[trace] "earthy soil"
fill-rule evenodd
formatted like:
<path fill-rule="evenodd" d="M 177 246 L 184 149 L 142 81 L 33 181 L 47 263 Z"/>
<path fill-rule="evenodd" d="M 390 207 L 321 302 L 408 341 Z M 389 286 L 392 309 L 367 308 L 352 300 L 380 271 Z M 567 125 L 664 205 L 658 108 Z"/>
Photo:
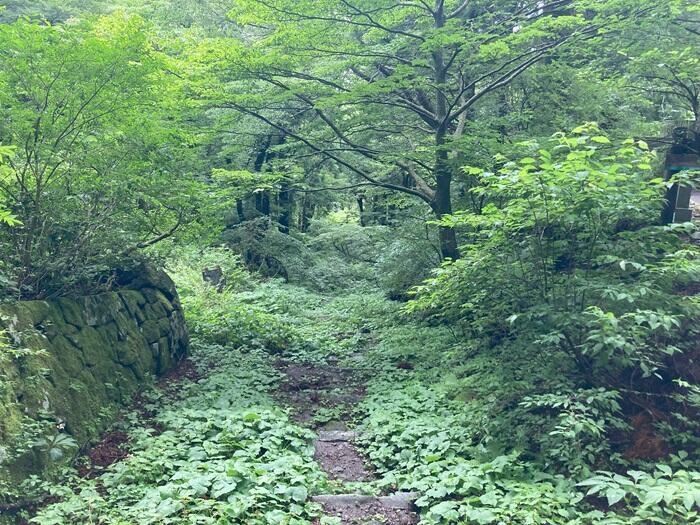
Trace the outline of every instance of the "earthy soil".
<path fill-rule="evenodd" d="M 117 431 L 106 434 L 100 442 L 87 452 L 81 460 L 83 464 L 78 467 L 79 474 L 83 477 L 92 479 L 98 476 L 110 465 L 127 457 L 128 455 L 127 445 L 129 441 L 129 437 L 126 433 Z"/>
<path fill-rule="evenodd" d="M 362 399 L 364 392 L 362 381 L 358 378 L 355 370 L 332 365 L 320 366 L 313 364 L 299 364 L 281 360 L 276 363 L 276 368 L 285 375 L 276 396 L 281 403 L 291 407 L 294 411 L 294 418 L 297 422 L 311 426 L 316 426 L 313 421 L 315 415 L 321 408 L 332 408 L 340 406 L 353 406 Z"/>
<path fill-rule="evenodd" d="M 317 441 L 315 444 L 315 453 L 314 457 L 321 466 L 323 470 L 328 473 L 330 478 L 345 481 L 368 481 L 372 479 L 372 475 L 366 467 L 364 460 L 355 447 L 349 442 L 327 442 Z"/>
<path fill-rule="evenodd" d="M 100 442 L 90 448 L 76 460 L 78 471 L 81 476 L 87 478 L 94 478 L 98 476 L 109 466 L 116 462 L 120 461 L 128 456 L 129 436 L 123 431 L 112 431 L 104 435 Z M 184 379 L 196 380 L 201 377 L 190 359 L 185 359 L 158 380 L 158 386 L 164 390 L 171 397 L 177 396 L 179 385 Z M 155 434 L 160 434 L 163 430 L 158 423 L 152 420 L 155 415 L 145 408 L 146 403 L 140 393 L 135 396 L 131 408 L 138 411 L 144 424 L 152 428 Z"/>

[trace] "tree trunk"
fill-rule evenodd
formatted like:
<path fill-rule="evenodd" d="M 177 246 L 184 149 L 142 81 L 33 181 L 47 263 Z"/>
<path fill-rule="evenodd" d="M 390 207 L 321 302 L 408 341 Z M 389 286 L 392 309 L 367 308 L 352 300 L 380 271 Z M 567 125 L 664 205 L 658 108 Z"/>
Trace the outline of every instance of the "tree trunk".
<path fill-rule="evenodd" d="M 359 222 L 361 227 L 367 226 L 366 225 L 365 220 L 364 197 L 361 195 L 356 196 L 358 206 L 359 214 Z"/>
<path fill-rule="evenodd" d="M 446 180 L 438 178 L 438 184 L 435 199 L 432 204 L 431 207 L 435 215 L 438 220 L 444 216 L 452 213 L 450 193 L 449 185 L 451 177 Z M 440 249 L 443 259 L 449 259 L 456 260 L 461 257 L 458 246 L 455 229 L 449 227 L 439 226 L 439 237 Z"/>
<path fill-rule="evenodd" d="M 279 221 L 280 226 L 279 228 L 282 233 L 289 234 L 290 230 L 290 226 L 293 204 L 293 194 L 289 187 L 289 181 L 283 178 L 280 184 L 279 203 L 280 208 Z"/>
<path fill-rule="evenodd" d="M 445 227 L 439 227 L 439 235 L 440 249 L 443 259 L 449 259 L 456 260 L 461 257 L 458 247 L 455 230 L 453 228 Z"/>
<path fill-rule="evenodd" d="M 452 214 L 451 186 L 452 174 L 451 169 L 448 163 L 448 152 L 445 146 L 445 135 L 439 131 L 436 135 L 435 170 L 436 180 L 435 192 L 431 207 L 437 219 L 441 219 L 443 216 Z M 460 256 L 455 230 L 452 228 L 439 226 L 439 232 L 440 250 L 444 259 L 458 260 Z"/>
<path fill-rule="evenodd" d="M 264 190 L 256 193 L 255 196 L 255 202 L 256 210 L 261 214 L 265 216 L 270 216 L 271 209 L 270 206 L 270 195 L 268 190 Z"/>
<path fill-rule="evenodd" d="M 236 210 L 239 221 L 240 223 L 245 222 L 244 204 L 243 203 L 242 199 L 236 199 Z"/>
<path fill-rule="evenodd" d="M 310 221 L 313 216 L 313 207 L 308 196 L 304 195 L 300 212 L 299 221 L 299 230 L 303 233 L 307 232 L 310 225 Z"/>
<path fill-rule="evenodd" d="M 445 93 L 442 88 L 447 83 L 447 69 L 442 48 L 438 48 L 432 52 L 433 74 L 433 79 L 437 89 L 435 107 L 437 127 L 435 129 L 435 156 L 434 173 L 436 180 L 436 187 L 431 207 L 438 220 L 444 216 L 452 213 L 451 190 L 452 173 L 448 162 L 449 156 L 446 146 L 446 138 L 448 123 L 448 106 Z M 449 259 L 456 260 L 460 258 L 455 229 L 440 226 L 439 231 L 440 248 L 443 259 Z M 436 30 L 444 27 L 446 22 L 444 2 L 436 2 L 436 8 L 433 14 Z"/>

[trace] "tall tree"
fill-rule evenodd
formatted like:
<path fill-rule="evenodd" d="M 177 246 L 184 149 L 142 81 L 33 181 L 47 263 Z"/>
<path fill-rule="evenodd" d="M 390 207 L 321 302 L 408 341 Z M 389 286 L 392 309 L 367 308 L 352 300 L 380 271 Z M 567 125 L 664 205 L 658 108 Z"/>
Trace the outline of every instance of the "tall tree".
<path fill-rule="evenodd" d="M 240 0 L 230 15 L 246 29 L 244 40 L 211 42 L 205 57 L 216 65 L 221 88 L 212 88 L 212 78 L 203 92 L 215 105 L 251 115 L 297 142 L 299 154 L 313 154 L 327 159 L 354 178 L 350 186 L 370 185 L 408 194 L 427 204 L 438 219 L 453 212 L 452 183 L 460 165 L 453 161 L 459 139 L 478 122 L 477 104 L 512 82 L 553 52 L 606 34 L 637 17 L 646 16 L 669 3 L 601 0 L 501 1 L 495 6 L 489 1 L 322 0 Z M 441 252 L 445 258 L 459 258 L 458 243 L 453 229 L 440 227 Z"/>

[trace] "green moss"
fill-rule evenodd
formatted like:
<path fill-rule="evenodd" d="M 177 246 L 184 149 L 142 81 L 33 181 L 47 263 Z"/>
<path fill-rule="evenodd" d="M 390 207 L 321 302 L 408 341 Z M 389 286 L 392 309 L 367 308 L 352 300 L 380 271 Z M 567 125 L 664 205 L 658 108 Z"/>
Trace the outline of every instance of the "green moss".
<path fill-rule="evenodd" d="M 131 366 L 138 361 L 138 349 L 143 344 L 143 340 L 139 341 L 134 338 L 128 338 L 127 340 L 116 345 L 115 349 L 117 358 L 117 362 L 124 366 Z"/>
<path fill-rule="evenodd" d="M 51 305 L 44 301 L 27 301 L 27 302 L 14 303 L 13 309 L 16 313 L 18 319 L 20 323 L 19 328 L 21 330 L 29 330 L 43 322 L 49 315 L 51 310 Z"/>
<path fill-rule="evenodd" d="M 152 303 L 148 303 L 144 308 L 145 315 L 149 319 L 159 319 L 165 317 L 167 317 L 168 313 L 161 303 L 157 302 Z"/>
<path fill-rule="evenodd" d="M 161 326 L 158 320 L 150 320 L 150 319 L 142 323 L 141 330 L 143 337 L 148 344 L 150 344 L 158 341 L 161 336 Z"/>
<path fill-rule="evenodd" d="M 132 318 L 136 318 L 139 323 L 145 321 L 145 316 L 142 310 L 142 308 L 147 302 L 143 294 L 137 291 L 131 290 L 119 292 L 119 295 L 126 307 L 128 313 Z"/>
<path fill-rule="evenodd" d="M 163 337 L 158 341 L 157 368 L 156 372 L 160 374 L 166 371 L 171 368 L 174 362 L 171 350 L 169 338 Z"/>
<path fill-rule="evenodd" d="M 112 322 L 98 328 L 97 329 L 101 336 L 105 341 L 111 350 L 120 340 L 123 340 L 121 333 L 116 323 L 112 321 Z M 110 352 L 114 355 L 114 352 Z"/>
<path fill-rule="evenodd" d="M 154 289 L 145 289 L 143 293 L 149 303 L 154 304 L 158 304 L 162 306 L 164 310 L 168 313 L 172 312 L 174 308 L 170 301 L 167 298 L 160 290 Z"/>
<path fill-rule="evenodd" d="M 40 330 L 52 341 L 58 335 L 72 334 L 77 333 L 77 328 L 70 324 L 66 323 L 61 311 L 54 306 L 54 307 L 50 309 L 49 314 L 42 322 L 39 326 Z"/>
<path fill-rule="evenodd" d="M 106 359 L 111 361 L 111 357 L 116 355 L 106 339 L 97 329 L 90 326 L 84 326 L 80 331 L 75 338 L 77 345 L 81 350 L 85 360 L 85 363 L 89 366 L 94 366 Z"/>
<path fill-rule="evenodd" d="M 91 326 L 101 326 L 110 322 L 117 312 L 125 310 L 125 307 L 119 295 L 114 293 L 107 293 L 103 294 L 84 297 L 78 302 L 82 303 L 82 309 L 87 322 Z"/>
<path fill-rule="evenodd" d="M 81 327 L 86 324 L 85 317 L 80 305 L 74 300 L 66 298 L 58 298 L 56 303 L 62 314 L 66 322 L 77 327 Z"/>
<path fill-rule="evenodd" d="M 72 376 L 77 376 L 80 371 L 86 367 L 85 359 L 82 352 L 77 348 L 65 337 L 59 334 L 51 343 L 51 349 L 60 359 L 61 364 L 68 374 Z"/>
<path fill-rule="evenodd" d="M 107 414 L 114 413 L 121 404 L 127 402 L 145 380 L 153 374 L 166 372 L 173 364 L 171 341 L 186 337 L 185 328 L 169 321 L 167 314 L 172 311 L 173 318 L 182 319 L 181 311 L 175 310 L 164 293 L 151 289 L 147 298 L 137 290 L 108 293 L 75 300 L 64 298 L 49 302 L 34 301 L 0 306 L 0 330 L 4 326 L 11 327 L 12 341 L 17 343 L 17 353 L 4 352 L 0 341 L 0 442 L 3 446 L 21 438 L 27 444 L 26 428 L 32 427 L 34 433 L 53 427 L 58 419 L 64 421 L 68 432 L 82 445 L 98 437 L 108 422 Z M 33 473 L 38 474 L 47 466 L 42 463 L 43 455 L 30 451 L 21 455 L 15 454 L 7 464 L 0 465 L 0 489 Z M 52 419 L 45 419 L 47 411 Z"/>
<path fill-rule="evenodd" d="M 14 366 L 11 366 L 11 362 L 7 353 L 8 346 L 3 334 L 0 331 L 0 442 L 6 442 L 10 436 L 14 435 L 19 431 L 23 417 L 21 411 L 21 407 L 16 401 L 17 395 L 16 388 L 20 380 L 19 374 Z"/>

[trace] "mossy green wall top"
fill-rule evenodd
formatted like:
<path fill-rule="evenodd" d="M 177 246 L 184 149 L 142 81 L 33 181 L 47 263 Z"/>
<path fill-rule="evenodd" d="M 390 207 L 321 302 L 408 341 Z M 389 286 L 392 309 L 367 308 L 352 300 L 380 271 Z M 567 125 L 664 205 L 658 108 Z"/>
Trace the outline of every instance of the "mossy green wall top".
<path fill-rule="evenodd" d="M 173 283 L 165 274 L 145 267 L 128 275 L 128 286 L 118 291 L 77 298 L 64 298 L 48 301 L 25 301 L 0 305 L 0 330 L 4 330 L 6 343 L 0 346 L 0 490 L 31 473 L 39 473 L 46 468 L 47 458 L 31 447 L 27 434 L 56 426 L 70 435 L 83 447 L 96 439 L 111 421 L 119 406 L 128 401 L 146 378 L 164 374 L 187 354 L 188 338 L 184 319 Z"/>

